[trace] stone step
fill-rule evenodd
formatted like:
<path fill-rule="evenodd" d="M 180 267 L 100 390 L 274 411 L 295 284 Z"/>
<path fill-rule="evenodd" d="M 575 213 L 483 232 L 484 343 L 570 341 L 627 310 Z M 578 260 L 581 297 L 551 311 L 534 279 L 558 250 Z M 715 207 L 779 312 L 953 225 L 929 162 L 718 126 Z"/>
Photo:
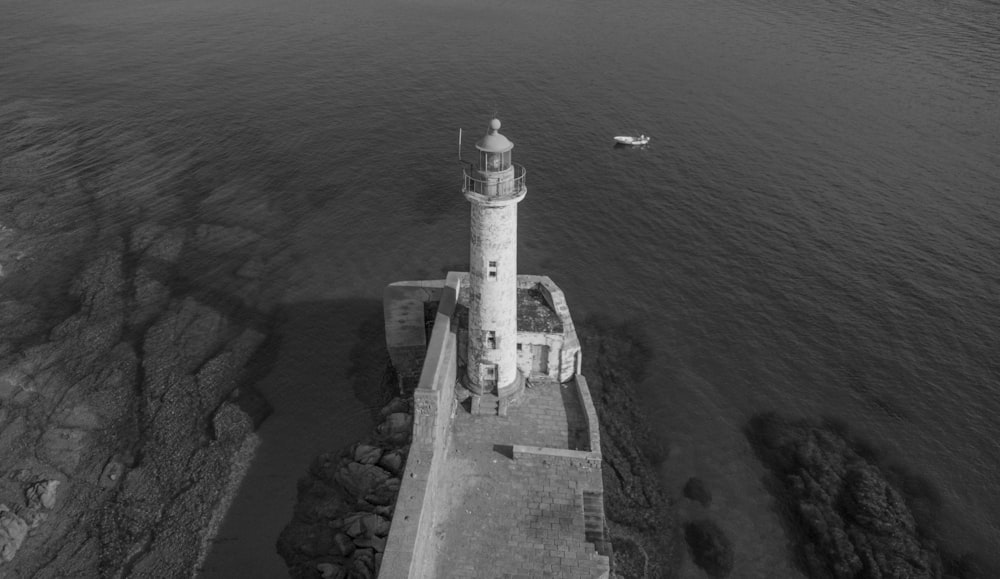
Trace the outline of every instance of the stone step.
<path fill-rule="evenodd" d="M 471 413 L 478 415 L 497 415 L 499 411 L 499 397 L 494 394 L 484 394 L 477 396 L 473 394 L 471 404 Z"/>
<path fill-rule="evenodd" d="M 611 543 L 607 534 L 607 529 L 604 511 L 603 492 L 595 491 L 583 491 L 583 506 L 585 538 L 587 542 L 592 543 L 597 553 L 610 559 L 612 551 Z"/>

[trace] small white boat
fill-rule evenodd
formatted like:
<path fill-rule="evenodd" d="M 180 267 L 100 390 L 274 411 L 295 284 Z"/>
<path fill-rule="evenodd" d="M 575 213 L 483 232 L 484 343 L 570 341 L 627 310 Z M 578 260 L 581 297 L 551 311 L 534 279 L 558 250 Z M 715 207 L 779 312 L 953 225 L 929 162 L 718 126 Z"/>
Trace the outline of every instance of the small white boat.
<path fill-rule="evenodd" d="M 615 136 L 614 138 L 617 144 L 637 146 L 648 144 L 651 138 L 642 134 L 637 137 L 631 136 Z"/>

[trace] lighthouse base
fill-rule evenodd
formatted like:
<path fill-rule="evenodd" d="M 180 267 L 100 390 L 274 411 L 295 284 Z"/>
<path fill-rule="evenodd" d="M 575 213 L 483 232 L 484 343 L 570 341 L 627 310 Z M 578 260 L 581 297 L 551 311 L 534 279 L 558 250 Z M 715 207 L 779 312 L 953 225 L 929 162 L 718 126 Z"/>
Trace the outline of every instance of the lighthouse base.
<path fill-rule="evenodd" d="M 494 391 L 485 391 L 482 386 L 469 383 L 467 377 L 463 376 L 462 385 L 470 392 L 470 412 L 474 414 L 507 416 L 508 409 L 520 402 L 524 395 L 525 381 L 524 375 L 518 371 L 514 380 L 508 385 L 499 387 Z"/>

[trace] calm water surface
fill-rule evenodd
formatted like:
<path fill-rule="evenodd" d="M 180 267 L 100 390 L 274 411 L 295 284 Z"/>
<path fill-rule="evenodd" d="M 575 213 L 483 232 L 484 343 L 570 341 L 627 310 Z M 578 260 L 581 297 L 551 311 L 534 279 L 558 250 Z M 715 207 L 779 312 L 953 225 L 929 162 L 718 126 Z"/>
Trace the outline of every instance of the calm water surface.
<path fill-rule="evenodd" d="M 261 430 L 264 443 L 204 570 L 205 577 L 281 577 L 285 570 L 272 545 L 291 513 L 296 483 L 313 455 L 351 443 L 371 427 L 364 403 L 351 384 L 349 353 L 359 326 L 389 281 L 434 277 L 467 264 L 467 204 L 459 191 L 457 128 L 476 138 L 495 109 L 529 174 L 529 196 L 520 207 L 520 272 L 548 274 L 565 290 L 576 318 L 605 311 L 646 331 L 657 354 L 642 389 L 651 402 L 650 426 L 671 452 L 661 474 L 671 493 L 696 473 L 714 489 L 713 514 L 736 539 L 741 576 L 794 576 L 757 467 L 739 430 L 749 415 L 762 410 L 838 416 L 934 482 L 945 496 L 949 530 L 956 542 L 982 551 L 1000 543 L 1000 424 L 1000 300 L 1000 5 L 978 0 L 641 0 L 631 3 L 437 0 L 433 1 L 200 1 L 0 1 L 0 99 L 28 106 L 55 106 L 65 117 L 121 123 L 214 152 L 220 172 L 257 171 L 273 177 L 273 195 L 306 190 L 314 206 L 287 239 L 304 257 L 286 292 L 285 345 L 273 372 L 261 384 L 278 411 Z M 641 131 L 655 138 L 644 150 L 614 150 L 611 135 Z"/>

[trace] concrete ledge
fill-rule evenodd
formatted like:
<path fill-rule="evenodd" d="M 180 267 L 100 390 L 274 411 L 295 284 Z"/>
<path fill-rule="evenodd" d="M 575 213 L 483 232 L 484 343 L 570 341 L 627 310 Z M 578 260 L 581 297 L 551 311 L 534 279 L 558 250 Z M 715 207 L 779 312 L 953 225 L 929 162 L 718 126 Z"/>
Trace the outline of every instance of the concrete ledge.
<path fill-rule="evenodd" d="M 415 557 L 422 547 L 420 539 L 426 531 L 433 516 L 433 494 L 433 488 L 428 488 L 432 474 L 433 455 L 432 451 L 411 447 L 396 503 L 386 547 L 378 577 L 386 578 L 401 578 L 418 576 L 413 573 L 414 563 L 419 562 L 419 557 Z"/>
<path fill-rule="evenodd" d="M 599 468 L 602 459 L 600 453 L 588 451 L 578 451 L 534 446 L 512 445 L 512 453 L 515 460 L 529 459 L 544 459 L 554 464 L 564 464 L 584 468 Z"/>

